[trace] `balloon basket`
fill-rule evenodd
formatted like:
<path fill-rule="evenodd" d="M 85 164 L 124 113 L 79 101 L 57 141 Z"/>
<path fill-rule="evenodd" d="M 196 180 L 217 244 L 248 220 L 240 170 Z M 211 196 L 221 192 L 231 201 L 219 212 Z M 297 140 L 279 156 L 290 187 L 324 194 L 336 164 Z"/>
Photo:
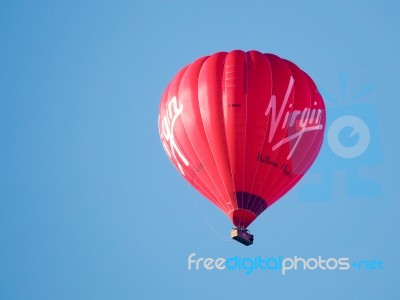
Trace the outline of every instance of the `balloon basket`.
<path fill-rule="evenodd" d="M 231 230 L 231 238 L 247 246 L 252 245 L 254 240 L 254 237 L 246 228 L 242 227 L 236 227 Z"/>

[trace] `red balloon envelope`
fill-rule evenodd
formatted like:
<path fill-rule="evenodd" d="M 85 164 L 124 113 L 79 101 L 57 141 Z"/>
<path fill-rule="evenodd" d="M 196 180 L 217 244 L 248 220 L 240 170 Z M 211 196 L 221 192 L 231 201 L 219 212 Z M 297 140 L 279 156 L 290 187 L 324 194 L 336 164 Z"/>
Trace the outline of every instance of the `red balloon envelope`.
<path fill-rule="evenodd" d="M 161 141 L 168 156 L 182 176 L 201 193 L 229 216 L 235 226 L 246 228 L 251 223 L 267 208 L 288 192 L 302 177 L 314 162 L 322 145 L 326 119 L 324 102 L 311 78 L 293 63 L 272 54 L 263 54 L 257 51 L 245 52 L 237 50 L 230 52 L 220 52 L 200 58 L 178 72 L 165 90 L 161 100 L 158 124 Z"/>

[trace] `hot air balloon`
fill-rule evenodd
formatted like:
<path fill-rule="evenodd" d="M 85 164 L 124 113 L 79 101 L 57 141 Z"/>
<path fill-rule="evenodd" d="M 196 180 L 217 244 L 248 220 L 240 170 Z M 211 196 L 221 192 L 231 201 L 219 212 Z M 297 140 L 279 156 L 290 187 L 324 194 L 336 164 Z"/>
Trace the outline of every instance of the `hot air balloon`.
<path fill-rule="evenodd" d="M 229 52 L 219 52 L 212 55 L 202 57 L 181 69 L 167 86 L 161 98 L 158 126 L 161 142 L 167 155 L 177 170 L 196 190 L 213 203 L 229 217 L 235 227 L 231 232 L 232 238 L 246 245 L 253 244 L 253 235 L 246 229 L 259 215 L 288 192 L 303 176 L 314 162 L 322 145 L 326 120 L 325 106 L 322 98 L 313 80 L 303 71 L 293 63 L 272 54 L 264 54 L 257 51 L 247 51 L 236 50 Z"/>

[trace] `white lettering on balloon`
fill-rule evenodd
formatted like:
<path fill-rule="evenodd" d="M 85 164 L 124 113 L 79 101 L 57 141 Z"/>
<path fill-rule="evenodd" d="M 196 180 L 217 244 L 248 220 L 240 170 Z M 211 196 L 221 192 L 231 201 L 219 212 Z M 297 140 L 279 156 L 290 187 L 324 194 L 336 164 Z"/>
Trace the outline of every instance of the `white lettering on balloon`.
<path fill-rule="evenodd" d="M 289 129 L 295 126 L 300 128 L 300 130 L 294 130 L 294 133 L 277 142 L 272 146 L 272 150 L 274 151 L 283 145 L 293 140 L 295 141 L 286 159 L 290 159 L 298 145 L 303 135 L 308 132 L 320 130 L 324 127 L 321 123 L 322 109 L 313 109 L 310 107 L 306 107 L 302 110 L 292 110 L 292 104 L 287 105 L 289 97 L 294 84 L 294 78 L 291 76 L 283 101 L 282 105 L 277 113 L 276 95 L 272 95 L 267 108 L 265 112 L 265 116 L 270 116 L 270 129 L 268 138 L 268 142 L 271 143 L 279 126 L 283 129 L 287 127 L 289 134 Z M 317 105 L 316 101 L 313 105 Z"/>
<path fill-rule="evenodd" d="M 181 114 L 183 110 L 183 106 L 181 103 L 178 107 L 177 98 L 173 97 L 166 105 L 167 109 L 165 114 L 161 121 L 160 135 L 164 149 L 170 158 L 174 158 L 181 173 L 185 175 L 183 168 L 180 162 L 181 161 L 185 166 L 189 166 L 189 162 L 179 148 L 174 135 L 174 129 L 175 123 L 177 119 Z"/>

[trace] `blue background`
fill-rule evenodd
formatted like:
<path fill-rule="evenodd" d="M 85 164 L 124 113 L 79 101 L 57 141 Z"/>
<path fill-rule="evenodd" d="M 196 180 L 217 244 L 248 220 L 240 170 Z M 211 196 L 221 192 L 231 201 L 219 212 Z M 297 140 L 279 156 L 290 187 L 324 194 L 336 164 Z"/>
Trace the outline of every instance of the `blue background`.
<path fill-rule="evenodd" d="M 325 1 L 138 1 L 0 1 L 0 299 L 243 299 L 399 299 L 399 210 L 398 176 L 399 114 L 398 87 L 400 60 L 398 1 Z M 311 75 L 323 93 L 328 107 L 328 127 L 338 116 L 356 115 L 367 124 L 371 133 L 370 146 L 364 154 L 354 159 L 341 158 L 325 143 L 319 157 L 307 176 L 290 192 L 250 226 L 256 240 L 253 246 L 245 247 L 229 239 L 231 225 L 226 217 L 188 186 L 168 160 L 159 141 L 157 123 L 159 99 L 165 87 L 179 69 L 199 57 L 219 51 L 256 49 L 276 54 L 293 61 Z M 383 270 L 315 271 L 293 271 L 284 276 L 274 271 L 256 271 L 249 275 L 242 271 L 188 271 L 187 256 L 194 251 L 198 257 L 294 257 L 348 257 L 353 261 L 374 259 L 383 261 Z M 352 137 L 344 129 L 341 139 L 346 146 L 357 143 L 358 134 Z"/>

